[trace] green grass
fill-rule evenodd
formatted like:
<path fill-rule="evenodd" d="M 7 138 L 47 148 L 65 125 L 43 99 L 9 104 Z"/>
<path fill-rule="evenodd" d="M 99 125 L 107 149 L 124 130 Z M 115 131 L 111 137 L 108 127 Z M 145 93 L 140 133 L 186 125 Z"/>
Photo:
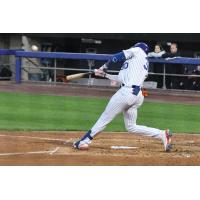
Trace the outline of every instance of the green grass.
<path fill-rule="evenodd" d="M 28 94 L 8 93 L 0 93 L 0 129 L 3 130 L 89 130 L 103 111 L 109 99 L 88 98 L 78 97 L 55 96 Z M 200 133 L 200 125 L 199 121 L 200 117 L 200 106 L 198 105 L 170 104 L 164 103 L 146 103 L 139 109 L 138 118 L 138 124 L 165 129 L 167 126 L 177 132 Z M 119 115 L 106 129 L 108 131 L 125 131 L 123 119 L 123 115 Z"/>

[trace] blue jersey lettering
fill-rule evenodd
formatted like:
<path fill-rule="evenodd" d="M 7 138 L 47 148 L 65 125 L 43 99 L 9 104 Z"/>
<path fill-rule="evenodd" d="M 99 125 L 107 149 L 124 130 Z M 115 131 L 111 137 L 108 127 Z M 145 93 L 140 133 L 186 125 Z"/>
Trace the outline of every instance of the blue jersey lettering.
<path fill-rule="evenodd" d="M 128 62 L 126 62 L 122 65 L 121 70 L 129 68 L 128 67 Z"/>

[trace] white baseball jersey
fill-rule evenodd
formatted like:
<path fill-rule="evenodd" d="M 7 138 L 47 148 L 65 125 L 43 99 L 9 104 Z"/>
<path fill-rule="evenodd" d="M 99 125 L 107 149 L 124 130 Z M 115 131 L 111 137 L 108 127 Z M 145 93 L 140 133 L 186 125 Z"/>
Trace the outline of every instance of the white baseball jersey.
<path fill-rule="evenodd" d="M 145 79 L 147 78 L 148 74 L 149 62 L 147 58 L 147 55 L 141 48 L 137 47 L 133 47 L 127 50 L 123 50 L 124 53 L 127 60 L 124 62 L 118 75 L 114 75 L 106 74 L 106 78 L 125 84 L 127 86 L 137 85 L 138 86 L 142 86 Z"/>
<path fill-rule="evenodd" d="M 128 86 L 137 85 L 137 86 L 141 86 L 148 75 L 148 70 L 149 62 L 148 62 L 146 53 L 140 48 L 138 47 L 134 47 L 123 51 L 127 60 L 124 63 L 118 75 L 119 81 L 124 84 Z"/>

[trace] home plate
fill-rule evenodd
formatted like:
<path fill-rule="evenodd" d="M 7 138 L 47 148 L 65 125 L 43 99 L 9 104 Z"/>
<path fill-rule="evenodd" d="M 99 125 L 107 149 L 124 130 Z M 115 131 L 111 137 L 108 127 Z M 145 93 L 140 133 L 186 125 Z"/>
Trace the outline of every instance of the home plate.
<path fill-rule="evenodd" d="M 116 150 L 121 149 L 136 149 L 140 147 L 136 147 L 124 146 L 111 146 L 111 149 L 118 149 Z"/>

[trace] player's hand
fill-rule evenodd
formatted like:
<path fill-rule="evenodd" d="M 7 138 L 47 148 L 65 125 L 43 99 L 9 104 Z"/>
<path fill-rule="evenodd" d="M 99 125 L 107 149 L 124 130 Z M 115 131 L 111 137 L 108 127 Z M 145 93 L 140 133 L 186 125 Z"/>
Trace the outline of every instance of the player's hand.
<path fill-rule="evenodd" d="M 99 69 L 95 69 L 94 71 L 96 76 L 103 77 L 105 77 L 106 73 L 100 68 Z"/>

